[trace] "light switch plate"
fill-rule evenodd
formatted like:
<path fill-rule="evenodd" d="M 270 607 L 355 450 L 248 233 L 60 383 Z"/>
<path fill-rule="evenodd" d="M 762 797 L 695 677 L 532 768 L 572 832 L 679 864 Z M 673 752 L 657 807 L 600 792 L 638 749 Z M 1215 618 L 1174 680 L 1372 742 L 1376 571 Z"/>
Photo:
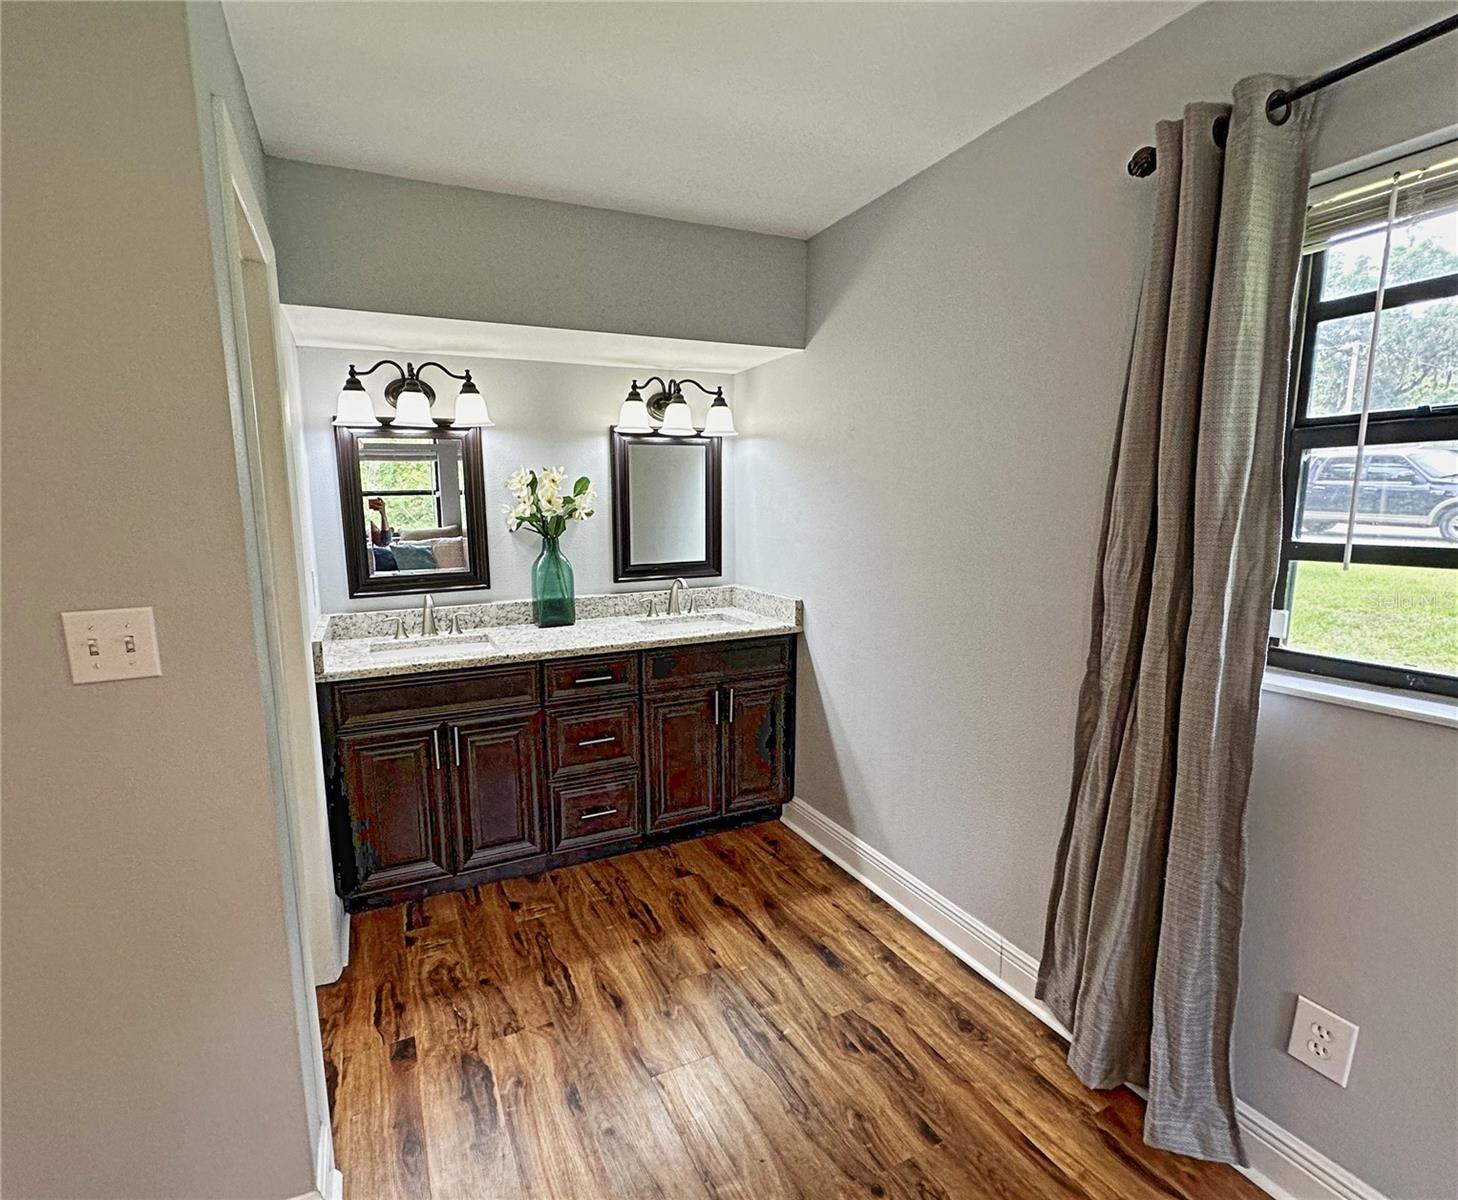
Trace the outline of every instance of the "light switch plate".
<path fill-rule="evenodd" d="M 61 613 L 73 683 L 82 684 L 160 676 L 161 670 L 152 607 Z"/>
<path fill-rule="evenodd" d="M 1352 1064 L 1359 1027 L 1355 1024 L 1306 998 L 1298 995 L 1288 1053 L 1342 1087 L 1346 1087 Z"/>

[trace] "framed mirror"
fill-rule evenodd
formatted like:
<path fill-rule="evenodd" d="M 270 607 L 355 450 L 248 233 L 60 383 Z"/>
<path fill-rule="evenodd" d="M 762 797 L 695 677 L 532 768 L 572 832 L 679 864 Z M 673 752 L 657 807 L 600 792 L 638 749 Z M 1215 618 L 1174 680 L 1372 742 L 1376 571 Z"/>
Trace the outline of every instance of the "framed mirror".
<path fill-rule="evenodd" d="M 336 450 L 344 540 L 350 597 L 489 587 L 480 429 L 336 428 Z"/>
<path fill-rule="evenodd" d="M 662 436 L 655 434 L 624 434 L 610 430 L 614 577 L 616 581 L 716 576 L 722 573 L 721 465 L 722 444 L 719 438 Z"/>

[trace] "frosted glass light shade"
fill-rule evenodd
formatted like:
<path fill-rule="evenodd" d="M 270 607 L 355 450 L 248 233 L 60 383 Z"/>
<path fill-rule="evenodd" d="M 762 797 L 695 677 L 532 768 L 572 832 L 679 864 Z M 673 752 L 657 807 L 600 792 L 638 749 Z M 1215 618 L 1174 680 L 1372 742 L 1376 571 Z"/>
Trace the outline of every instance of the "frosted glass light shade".
<path fill-rule="evenodd" d="M 705 427 L 702 432 L 704 436 L 717 437 L 727 437 L 738 436 L 734 424 L 732 411 L 726 401 L 720 395 L 708 410 Z"/>
<path fill-rule="evenodd" d="M 488 427 L 493 426 L 486 403 L 479 390 L 473 382 L 468 381 L 463 386 L 456 401 L 453 425 L 459 427 Z"/>
<path fill-rule="evenodd" d="M 663 436 L 695 436 L 698 432 L 693 425 L 691 411 L 686 401 L 678 394 L 667 406 L 663 422 L 658 431 Z"/>
<path fill-rule="evenodd" d="M 616 431 L 620 433 L 644 434 L 654 432 L 646 403 L 640 397 L 630 398 L 623 402 L 615 426 Z"/>
<path fill-rule="evenodd" d="M 334 424 L 340 426 L 374 426 L 379 424 L 371 398 L 357 378 L 351 377 L 340 391 L 337 402 Z"/>
<path fill-rule="evenodd" d="M 434 425 L 430 402 L 423 391 L 418 386 L 412 387 L 408 385 L 399 392 L 396 401 L 396 409 L 393 423 L 396 427 L 417 428 L 428 428 Z"/>

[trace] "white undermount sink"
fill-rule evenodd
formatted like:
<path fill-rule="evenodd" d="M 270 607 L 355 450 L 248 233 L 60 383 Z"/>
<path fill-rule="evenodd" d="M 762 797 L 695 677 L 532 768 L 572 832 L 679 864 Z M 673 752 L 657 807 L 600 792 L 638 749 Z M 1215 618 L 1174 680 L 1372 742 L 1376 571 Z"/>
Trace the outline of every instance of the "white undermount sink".
<path fill-rule="evenodd" d="M 724 611 L 708 611 L 691 613 L 665 614 L 636 618 L 637 623 L 650 629 L 691 630 L 707 630 L 727 628 L 743 628 L 750 624 L 749 619 Z"/>
<path fill-rule="evenodd" d="M 428 637 L 414 637 L 407 639 L 383 638 L 372 639 L 369 645 L 369 652 L 374 656 L 405 658 L 413 657 L 424 651 L 448 650 L 467 653 L 492 649 L 494 644 L 486 632 L 474 630 L 465 633 L 436 635 Z"/>

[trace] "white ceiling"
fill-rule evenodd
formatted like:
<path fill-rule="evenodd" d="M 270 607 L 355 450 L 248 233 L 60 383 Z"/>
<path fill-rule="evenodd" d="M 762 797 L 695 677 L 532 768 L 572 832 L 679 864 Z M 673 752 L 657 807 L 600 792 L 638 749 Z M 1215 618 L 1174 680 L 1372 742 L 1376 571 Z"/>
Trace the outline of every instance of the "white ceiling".
<path fill-rule="evenodd" d="M 459 185 L 798 237 L 812 235 L 1189 9 L 1187 2 L 851 3 L 617 3 L 279 2 L 227 0 L 226 16 L 265 148 L 272 155 Z"/>

